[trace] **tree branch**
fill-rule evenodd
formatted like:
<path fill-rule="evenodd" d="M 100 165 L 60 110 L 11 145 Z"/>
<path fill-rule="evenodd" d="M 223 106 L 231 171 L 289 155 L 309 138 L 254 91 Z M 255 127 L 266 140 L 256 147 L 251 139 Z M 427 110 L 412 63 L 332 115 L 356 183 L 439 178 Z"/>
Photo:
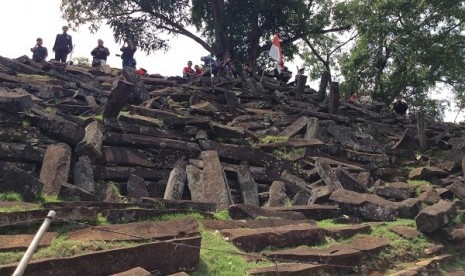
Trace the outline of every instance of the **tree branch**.
<path fill-rule="evenodd" d="M 318 52 L 313 46 L 310 42 L 307 37 L 304 37 L 303 40 L 310 48 L 312 52 L 323 64 L 328 71 L 330 71 L 329 68 L 329 64 L 328 60 L 325 60 Z M 329 59 L 329 54 L 328 57 Z"/>

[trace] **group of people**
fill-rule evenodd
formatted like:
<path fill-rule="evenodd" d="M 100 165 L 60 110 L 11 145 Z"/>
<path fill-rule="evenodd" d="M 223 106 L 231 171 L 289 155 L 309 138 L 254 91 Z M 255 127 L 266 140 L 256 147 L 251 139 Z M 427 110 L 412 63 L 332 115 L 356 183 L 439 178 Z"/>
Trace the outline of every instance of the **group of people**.
<path fill-rule="evenodd" d="M 67 33 L 69 29 L 66 25 L 61 28 L 63 32 L 57 35 L 52 49 L 55 53 L 54 61 L 63 62 L 63 63 L 67 62 L 68 55 L 72 52 L 74 46 L 72 41 L 72 37 Z M 130 40 L 125 40 L 123 45 L 120 50 L 122 53 L 120 56 L 122 60 L 122 67 L 136 68 L 136 61 L 134 58 L 134 54 L 137 49 L 134 43 Z M 96 47 L 91 51 L 92 61 L 92 66 L 100 66 L 105 65 L 110 52 L 108 48 L 104 46 L 104 40 L 98 39 Z M 40 62 L 44 60 L 48 57 L 48 52 L 47 48 L 43 46 L 43 42 L 42 38 L 37 38 L 35 46 L 30 50 L 33 54 L 32 59 L 37 62 Z"/>
<path fill-rule="evenodd" d="M 392 110 L 397 114 L 402 116 L 406 115 L 408 109 L 408 105 L 406 101 L 400 96 L 397 96 L 392 103 Z M 347 102 L 351 104 L 357 105 L 361 104 L 355 91 L 352 91 L 347 101 Z"/>

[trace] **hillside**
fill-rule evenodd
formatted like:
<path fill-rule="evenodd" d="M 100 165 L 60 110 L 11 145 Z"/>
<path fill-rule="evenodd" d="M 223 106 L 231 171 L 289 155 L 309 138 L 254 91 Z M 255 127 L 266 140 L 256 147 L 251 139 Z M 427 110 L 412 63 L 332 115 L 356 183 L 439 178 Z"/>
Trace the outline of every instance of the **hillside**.
<path fill-rule="evenodd" d="M 135 268 L 123 275 L 256 275 L 461 275 L 465 266 L 462 259 L 465 236 L 464 127 L 453 123 L 425 122 L 427 151 L 420 152 L 415 117 L 398 116 L 380 102 L 368 106 L 332 103 L 333 114 L 328 112 L 328 105 L 314 89 L 281 84 L 273 79 L 256 77 L 231 79 L 203 77 L 191 80 L 153 75 L 140 77 L 131 69 L 99 69 L 55 63 L 36 63 L 25 57 L 10 59 L 0 58 L 0 275 L 10 275 L 49 210 L 55 210 L 57 215 L 25 275 L 113 275 Z"/>

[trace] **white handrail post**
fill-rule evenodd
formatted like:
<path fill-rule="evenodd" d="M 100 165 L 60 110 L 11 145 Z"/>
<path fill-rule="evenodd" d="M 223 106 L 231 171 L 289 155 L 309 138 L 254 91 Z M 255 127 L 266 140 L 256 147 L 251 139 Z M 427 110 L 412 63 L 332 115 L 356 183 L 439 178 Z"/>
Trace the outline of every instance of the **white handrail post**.
<path fill-rule="evenodd" d="M 48 228 L 50 224 L 55 217 L 56 216 L 56 212 L 52 210 L 48 213 L 47 218 L 46 218 L 41 226 L 35 236 L 24 255 L 21 260 L 12 276 L 22 276 L 28 264 L 36 250 L 41 240 Z"/>

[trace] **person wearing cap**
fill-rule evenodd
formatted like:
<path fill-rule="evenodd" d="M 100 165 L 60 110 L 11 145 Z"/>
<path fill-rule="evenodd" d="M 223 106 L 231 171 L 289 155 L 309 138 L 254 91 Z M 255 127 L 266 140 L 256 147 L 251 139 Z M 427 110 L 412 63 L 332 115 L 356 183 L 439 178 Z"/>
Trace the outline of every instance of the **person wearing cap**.
<path fill-rule="evenodd" d="M 37 38 L 36 43 L 36 44 L 32 49 L 31 47 L 31 52 L 33 52 L 33 54 L 32 59 L 36 62 L 40 62 L 46 59 L 48 55 L 48 53 L 47 48 L 42 46 L 43 42 L 42 38 Z"/>
<path fill-rule="evenodd" d="M 67 26 L 63 26 L 62 28 L 63 32 L 62 34 L 58 34 L 56 37 L 55 44 L 54 42 L 53 50 L 55 53 L 55 60 L 61 62 L 66 62 L 67 58 L 67 56 L 72 50 L 73 49 L 72 38 L 67 32 L 69 28 Z"/>
<path fill-rule="evenodd" d="M 110 54 L 109 49 L 106 47 L 104 47 L 104 43 L 103 40 L 99 39 L 98 40 L 98 46 L 94 48 L 91 52 L 91 54 L 93 57 L 92 67 L 93 66 L 99 66 L 106 65 L 106 62 L 107 58 Z"/>

